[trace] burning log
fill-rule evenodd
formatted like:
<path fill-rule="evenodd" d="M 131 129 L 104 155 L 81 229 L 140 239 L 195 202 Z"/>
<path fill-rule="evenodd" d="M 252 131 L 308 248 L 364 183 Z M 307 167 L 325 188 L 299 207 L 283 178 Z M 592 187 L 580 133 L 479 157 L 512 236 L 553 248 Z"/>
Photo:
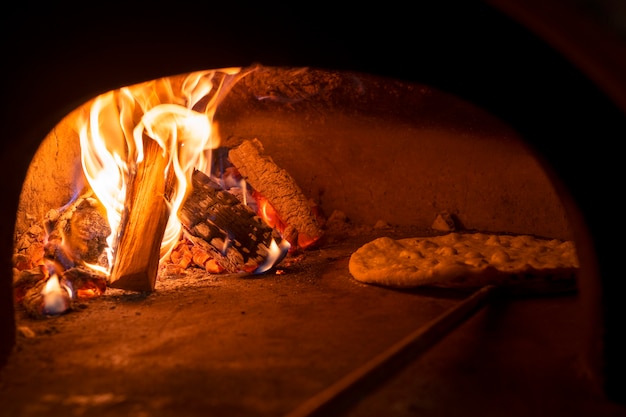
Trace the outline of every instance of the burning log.
<path fill-rule="evenodd" d="M 37 224 L 32 224 L 26 232 L 21 235 L 15 244 L 15 252 L 12 260 L 14 268 L 20 271 L 34 268 L 44 263 L 44 243 L 46 233 L 41 225 Z"/>
<path fill-rule="evenodd" d="M 106 289 L 106 278 L 104 274 L 92 269 L 87 264 L 104 267 L 108 264 L 105 250 L 107 246 L 106 239 L 110 234 L 110 228 L 106 220 L 103 207 L 98 200 L 94 198 L 92 192 L 87 192 L 63 208 L 50 210 L 43 221 L 44 228 L 35 236 L 31 236 L 30 248 L 36 248 L 35 253 L 28 248 L 13 256 L 14 267 L 13 288 L 15 304 L 22 306 L 29 315 L 36 318 L 60 314 L 70 309 L 74 298 L 87 298 L 103 294 Z M 40 229 L 32 226 L 33 232 Z"/>
<path fill-rule="evenodd" d="M 15 273 L 13 283 L 14 298 L 16 305 L 21 305 L 30 316 L 36 318 L 53 315 L 61 314 L 72 308 L 74 299 L 83 299 L 95 297 L 104 294 L 106 290 L 106 279 L 105 275 L 89 268 L 80 266 L 71 268 L 60 274 L 53 274 L 51 277 L 43 265 L 33 269 L 20 271 Z"/>
<path fill-rule="evenodd" d="M 185 231 L 185 237 L 216 261 L 223 270 L 230 273 L 241 272 L 253 272 L 263 265 L 270 255 L 270 248 L 273 238 L 273 229 L 265 223 L 255 212 L 229 192 L 221 190 L 219 186 L 213 183 L 209 177 L 197 169 L 192 176 L 192 190 L 178 214 Z M 201 255 L 192 253 L 194 262 L 205 264 L 210 261 L 209 257 L 198 259 Z M 209 265 L 208 269 L 213 267 Z"/>
<path fill-rule="evenodd" d="M 292 244 L 296 244 L 303 249 L 317 242 L 323 236 L 323 231 L 315 214 L 312 210 L 309 202 L 295 181 L 286 171 L 277 166 L 271 158 L 263 155 L 263 146 L 258 139 L 245 141 L 237 147 L 230 150 L 229 159 L 246 181 L 269 202 L 287 228 L 283 233 Z"/>
<path fill-rule="evenodd" d="M 16 304 L 20 304 L 34 287 L 40 286 L 40 289 L 47 279 L 48 275 L 43 266 L 40 266 L 35 268 L 19 271 L 14 271 L 13 284 L 14 300 Z"/>
<path fill-rule="evenodd" d="M 106 277 L 104 274 L 88 268 L 82 267 L 76 267 L 68 270 L 63 273 L 62 278 L 63 282 L 70 287 L 72 294 L 72 298 L 85 299 L 95 297 L 105 293 L 107 284 Z"/>
<path fill-rule="evenodd" d="M 58 315 L 66 312 L 72 308 L 72 298 L 71 291 L 66 285 L 61 283 L 57 275 L 53 275 L 52 277 L 46 280 L 41 280 L 26 292 L 22 301 L 22 305 L 27 313 L 34 318 L 42 318 L 47 316 Z"/>
<path fill-rule="evenodd" d="M 153 291 L 155 286 L 160 258 L 160 250 L 169 217 L 169 211 L 167 199 L 171 180 L 166 178 L 168 161 L 158 143 L 148 137 L 144 137 L 143 146 L 144 157 L 143 161 L 137 164 L 135 173 L 129 182 L 126 198 L 127 207 L 122 217 L 117 245 L 114 250 L 115 255 L 109 282 L 110 287 L 140 292 Z M 170 177 L 174 174 L 170 172 Z"/>
<path fill-rule="evenodd" d="M 106 250 L 107 246 L 106 240 L 111 231 L 107 221 L 104 208 L 91 192 L 87 192 L 73 202 L 63 210 L 50 210 L 46 216 L 44 223 L 48 236 L 44 249 L 44 259 L 55 266 L 55 272 L 60 274 L 66 270 L 86 263 L 100 266 L 104 268 L 108 265 Z"/>

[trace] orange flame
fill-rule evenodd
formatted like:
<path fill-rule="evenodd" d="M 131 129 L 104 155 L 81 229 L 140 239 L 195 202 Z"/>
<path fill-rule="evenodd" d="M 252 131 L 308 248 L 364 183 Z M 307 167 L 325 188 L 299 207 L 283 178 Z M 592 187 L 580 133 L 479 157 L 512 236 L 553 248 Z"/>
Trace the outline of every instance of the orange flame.
<path fill-rule="evenodd" d="M 156 141 L 168 159 L 167 175 L 172 169 L 177 180 L 169 199 L 170 215 L 161 247 L 161 259 L 166 257 L 179 239 L 182 227 L 177 217 L 178 211 L 183 202 L 194 168 L 204 172 L 211 166 L 211 150 L 219 147 L 219 138 L 213 126 L 213 118 L 218 105 L 226 94 L 239 79 L 249 73 L 238 68 L 194 72 L 183 76 L 164 78 L 123 88 L 98 96 L 90 103 L 88 114 L 79 124 L 82 165 L 87 181 L 106 210 L 108 221 L 112 231 L 107 240 L 108 247 L 109 269 L 113 264 L 115 245 L 124 208 L 128 178 L 143 159 L 143 139 L 144 135 Z"/>

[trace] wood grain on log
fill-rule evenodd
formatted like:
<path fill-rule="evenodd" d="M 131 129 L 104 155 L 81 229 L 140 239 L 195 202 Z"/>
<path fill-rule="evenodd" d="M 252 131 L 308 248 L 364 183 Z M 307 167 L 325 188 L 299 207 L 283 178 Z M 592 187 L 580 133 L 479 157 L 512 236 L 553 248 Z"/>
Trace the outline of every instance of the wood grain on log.
<path fill-rule="evenodd" d="M 222 190 L 200 171 L 196 170 L 192 176 L 192 190 L 183 205 L 179 213 L 179 218 L 184 228 L 186 237 L 213 257 L 226 272 L 252 272 L 268 258 L 270 244 L 273 238 L 273 229 L 263 222 L 254 211 L 237 199 L 234 195 Z"/>
<path fill-rule="evenodd" d="M 289 227 L 295 229 L 298 235 L 297 242 L 299 246 L 306 247 L 319 240 L 323 236 L 323 231 L 311 209 L 309 201 L 295 181 L 286 171 L 278 166 L 270 157 L 263 155 L 263 146 L 257 138 L 253 140 L 246 140 L 239 146 L 230 150 L 229 159 L 243 177 L 252 187 L 266 198 L 278 214 L 281 220 Z"/>
<path fill-rule="evenodd" d="M 122 217 L 118 242 L 114 250 L 113 266 L 109 280 L 109 287 L 141 292 L 154 291 L 160 258 L 160 249 L 169 217 L 169 210 L 166 198 L 166 191 L 169 187 L 169 182 L 165 176 L 168 161 L 158 143 L 150 138 L 144 137 L 144 160 L 137 165 L 136 172 L 129 182 L 126 200 L 126 209 Z"/>

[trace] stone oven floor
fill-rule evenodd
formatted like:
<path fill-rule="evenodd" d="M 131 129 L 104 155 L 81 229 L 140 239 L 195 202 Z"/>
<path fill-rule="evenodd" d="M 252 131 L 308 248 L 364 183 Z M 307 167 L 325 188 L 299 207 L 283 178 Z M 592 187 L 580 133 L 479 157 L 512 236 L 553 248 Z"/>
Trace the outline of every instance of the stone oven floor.
<path fill-rule="evenodd" d="M 269 273 L 254 277 L 219 275 L 160 280 L 154 293 L 141 294 L 112 290 L 100 297 L 80 303 L 74 311 L 58 317 L 36 320 L 16 312 L 19 329 L 17 347 L 0 374 L 0 417 L 69 416 L 284 416 L 315 394 L 459 302 L 466 294 L 447 291 L 399 291 L 361 284 L 350 278 L 347 266 L 350 253 L 360 242 L 333 243 L 307 253 L 303 260 L 279 268 L 284 274 Z M 453 415 L 508 416 L 626 416 L 625 407 L 605 401 L 584 376 L 580 358 L 578 298 L 572 294 L 547 297 L 529 297 L 494 301 L 383 385 L 341 415 L 352 416 L 449 416 Z"/>

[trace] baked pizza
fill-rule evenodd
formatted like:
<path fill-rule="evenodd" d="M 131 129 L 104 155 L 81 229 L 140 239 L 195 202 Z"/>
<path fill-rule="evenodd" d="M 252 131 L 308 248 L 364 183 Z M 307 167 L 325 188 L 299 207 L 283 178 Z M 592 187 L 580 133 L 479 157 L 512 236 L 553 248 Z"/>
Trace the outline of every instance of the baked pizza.
<path fill-rule="evenodd" d="M 574 242 L 555 239 L 545 239 L 528 235 L 518 235 L 479 233 L 461 233 L 455 232 L 444 235 L 398 239 L 380 237 L 362 246 L 351 255 L 349 262 L 349 272 L 357 280 L 365 283 L 400 288 L 411 288 L 425 286 L 456 288 L 473 288 L 491 284 L 527 284 L 559 281 L 559 283 L 574 283 L 579 265 Z"/>

